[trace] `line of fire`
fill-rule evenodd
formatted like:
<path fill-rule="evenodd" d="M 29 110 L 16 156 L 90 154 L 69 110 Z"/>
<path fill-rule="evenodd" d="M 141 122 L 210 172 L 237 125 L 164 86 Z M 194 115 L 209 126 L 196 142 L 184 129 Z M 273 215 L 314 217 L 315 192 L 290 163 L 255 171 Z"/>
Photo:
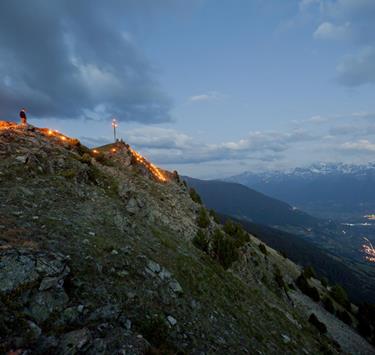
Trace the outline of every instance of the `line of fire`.
<path fill-rule="evenodd" d="M 0 130 L 10 130 L 15 129 L 32 127 L 32 129 L 50 138 L 65 144 L 76 145 L 80 141 L 77 139 L 69 137 L 56 130 L 48 128 L 37 128 L 29 125 L 25 126 L 10 122 L 4 121 L 0 121 Z M 125 145 L 132 156 L 133 161 L 147 169 L 156 181 L 164 183 L 169 180 L 167 174 L 136 151 L 127 145 Z M 117 140 L 117 132 L 118 124 L 115 118 L 112 122 L 115 143 L 110 144 L 106 146 L 94 148 L 90 150 L 93 156 L 96 157 L 102 154 L 109 154 L 110 156 L 114 156 L 120 152 L 119 146 L 125 142 Z"/>

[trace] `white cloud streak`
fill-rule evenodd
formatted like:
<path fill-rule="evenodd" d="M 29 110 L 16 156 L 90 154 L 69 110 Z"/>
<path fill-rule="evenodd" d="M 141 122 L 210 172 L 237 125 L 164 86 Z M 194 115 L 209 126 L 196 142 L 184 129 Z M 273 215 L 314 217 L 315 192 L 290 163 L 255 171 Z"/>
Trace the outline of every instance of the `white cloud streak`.
<path fill-rule="evenodd" d="M 351 26 L 350 22 L 348 22 L 343 25 L 335 25 L 330 22 L 322 22 L 316 30 L 313 35 L 315 39 L 332 40 L 346 40 L 350 38 L 351 36 Z"/>
<path fill-rule="evenodd" d="M 217 92 L 213 91 L 214 92 L 205 93 L 191 96 L 189 99 L 190 102 L 202 102 L 213 101 L 218 100 L 223 97 L 223 95 Z"/>

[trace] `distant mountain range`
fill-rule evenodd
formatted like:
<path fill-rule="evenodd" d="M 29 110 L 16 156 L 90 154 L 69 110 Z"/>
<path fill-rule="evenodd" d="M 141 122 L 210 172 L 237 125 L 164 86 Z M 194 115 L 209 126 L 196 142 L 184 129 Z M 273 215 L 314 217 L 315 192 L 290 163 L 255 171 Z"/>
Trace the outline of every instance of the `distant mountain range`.
<path fill-rule="evenodd" d="M 373 213 L 375 206 L 375 163 L 370 163 L 366 165 L 353 165 L 338 163 L 320 163 L 304 168 L 298 168 L 288 171 L 275 171 L 260 173 L 245 172 L 241 174 L 227 178 L 225 181 L 239 183 L 275 198 L 285 201 L 301 209 L 320 217 L 346 217 L 352 214 L 362 215 L 368 213 Z"/>
<path fill-rule="evenodd" d="M 319 223 L 319 220 L 293 207 L 286 203 L 267 196 L 243 185 L 237 183 L 225 182 L 217 180 L 201 180 L 188 177 L 184 177 L 190 187 L 195 188 L 202 198 L 206 206 L 220 213 L 256 223 L 264 224 L 272 226 L 291 226 L 303 228 L 307 228 L 315 226 Z"/>

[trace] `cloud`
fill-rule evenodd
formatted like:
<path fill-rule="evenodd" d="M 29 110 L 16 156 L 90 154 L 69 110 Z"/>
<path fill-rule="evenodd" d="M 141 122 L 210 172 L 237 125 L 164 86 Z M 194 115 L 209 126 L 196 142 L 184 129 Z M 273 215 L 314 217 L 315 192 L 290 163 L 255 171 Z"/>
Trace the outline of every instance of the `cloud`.
<path fill-rule="evenodd" d="M 177 130 L 153 127 L 145 127 L 133 129 L 126 132 L 127 141 L 131 144 L 144 148 L 178 149 L 186 149 L 193 145 L 193 139 L 187 135 L 176 131 Z"/>
<path fill-rule="evenodd" d="M 307 119 L 306 122 L 319 124 L 320 123 L 324 123 L 330 120 L 330 118 L 328 117 L 318 115 L 314 115 L 316 116 L 313 116 Z"/>
<path fill-rule="evenodd" d="M 213 144 L 203 142 L 199 142 L 187 135 L 171 129 L 150 126 L 136 129 L 126 132 L 127 139 L 126 140 L 158 164 L 185 164 L 245 159 L 265 161 L 272 161 L 280 159 L 280 155 L 295 144 L 315 139 L 316 138 L 302 130 L 296 130 L 289 133 L 271 132 L 251 132 L 246 136 L 238 141 Z"/>
<path fill-rule="evenodd" d="M 219 99 L 223 96 L 220 93 L 216 92 L 210 92 L 208 93 L 191 96 L 188 101 L 195 102 L 214 101 Z"/>
<path fill-rule="evenodd" d="M 305 127 L 308 123 L 312 129 L 316 126 L 322 126 L 333 125 L 330 129 L 330 134 L 335 135 L 335 131 L 338 134 L 343 134 L 344 131 L 349 133 L 350 129 L 347 127 L 351 127 L 353 133 L 359 130 L 365 134 L 367 129 L 373 132 L 372 126 L 366 125 L 366 123 L 375 121 L 375 113 L 373 112 L 361 111 L 363 112 L 354 112 L 345 114 L 323 115 L 317 115 L 307 118 L 299 120 L 295 120 L 291 121 L 296 127 Z M 342 122 L 348 122 L 348 124 L 342 125 Z"/>
<path fill-rule="evenodd" d="M 341 63 L 337 67 L 337 79 L 340 84 L 351 87 L 367 84 L 375 84 L 375 47 L 367 47 L 356 55 L 349 56 L 343 59 Z"/>
<path fill-rule="evenodd" d="M 306 13 L 319 19 L 320 24 L 313 34 L 314 39 L 331 40 L 340 40 L 345 41 L 360 48 L 359 52 L 347 56 L 338 61 L 337 69 L 337 80 L 341 85 L 351 87 L 375 83 L 375 66 L 374 62 L 375 54 L 375 0 L 304 0 L 299 3 L 300 12 L 300 16 L 305 16 Z"/>
<path fill-rule="evenodd" d="M 334 0 L 336 1 L 328 0 L 322 0 L 322 7 L 325 12 L 330 15 L 340 18 L 346 17 L 350 17 L 354 19 L 364 20 L 368 20 L 374 17 L 375 5 L 374 0 Z"/>
<path fill-rule="evenodd" d="M 0 6 L 0 115 L 10 117 L 18 112 L 19 107 L 26 106 L 31 114 L 39 118 L 53 117 L 58 118 L 75 118 L 86 117 L 92 113 L 98 117 L 98 111 L 103 119 L 113 115 L 120 120 L 132 120 L 142 122 L 162 122 L 170 120 L 171 101 L 163 92 L 155 79 L 156 74 L 154 69 L 138 48 L 134 37 L 126 26 L 134 16 L 141 16 L 142 10 L 135 0 L 109 0 L 104 3 L 98 0 L 64 1 L 52 2 L 42 0 L 22 1 L 2 0 Z M 156 6 L 152 1 L 146 1 L 148 13 L 164 4 L 169 4 L 170 0 L 160 0 Z"/>
<path fill-rule="evenodd" d="M 352 115 L 353 117 L 368 120 L 375 120 L 375 113 L 371 112 L 356 112 L 352 113 Z"/>
<path fill-rule="evenodd" d="M 351 26 L 350 22 L 348 22 L 343 25 L 335 25 L 330 22 L 324 22 L 317 28 L 313 35 L 315 39 L 334 40 L 343 40 L 348 39 L 351 35 Z"/>
<path fill-rule="evenodd" d="M 353 152 L 358 152 L 371 153 L 375 152 L 375 143 L 371 143 L 370 141 L 364 139 L 354 142 L 347 142 L 341 145 L 341 149 Z"/>

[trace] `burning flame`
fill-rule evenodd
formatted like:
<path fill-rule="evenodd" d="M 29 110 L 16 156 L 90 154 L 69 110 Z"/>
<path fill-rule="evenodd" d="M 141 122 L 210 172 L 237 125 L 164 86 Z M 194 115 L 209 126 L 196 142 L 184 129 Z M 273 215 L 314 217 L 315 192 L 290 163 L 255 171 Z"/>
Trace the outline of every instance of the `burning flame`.
<path fill-rule="evenodd" d="M 156 179 L 162 182 L 166 182 L 168 180 L 167 179 L 160 169 L 158 168 L 153 164 L 147 161 L 144 157 L 134 150 L 130 148 L 129 147 L 131 154 L 135 157 L 136 161 L 146 167 L 152 174 Z"/>
<path fill-rule="evenodd" d="M 57 130 L 53 130 L 48 128 L 36 128 L 34 127 L 35 130 L 50 137 L 56 137 L 60 139 L 61 141 L 66 142 L 73 142 L 74 140 L 62 134 Z M 0 121 L 0 130 L 18 129 L 17 128 L 21 125 L 19 125 L 15 123 L 3 121 Z"/>
<path fill-rule="evenodd" d="M 50 137 L 54 137 L 58 138 L 62 141 L 64 142 L 73 140 L 62 134 L 57 130 L 53 130 L 49 128 L 41 128 L 37 130 L 44 134 Z"/>
<path fill-rule="evenodd" d="M 142 165 L 159 181 L 167 183 L 168 179 L 161 169 L 160 169 L 150 162 L 146 160 L 143 156 L 134 150 L 129 148 L 131 153 L 137 162 Z M 38 131 L 43 134 L 52 138 L 56 137 L 63 142 L 73 143 L 75 140 L 66 136 L 62 134 L 57 130 L 53 130 L 48 128 L 39 128 Z M 0 121 L 0 130 L 15 129 L 19 126 L 18 125 L 10 122 Z M 98 154 L 100 152 L 94 148 L 92 151 L 94 154 Z M 112 153 L 116 153 L 118 149 L 112 148 Z M 117 127 L 117 123 L 115 119 L 113 123 L 115 127 Z M 375 250 L 374 252 L 374 259 L 375 257 Z"/>
<path fill-rule="evenodd" d="M 12 122 L 4 121 L 0 121 L 0 130 L 5 130 L 14 129 L 18 127 L 18 125 Z"/>
<path fill-rule="evenodd" d="M 375 263 L 375 249 L 370 241 L 366 238 L 363 239 L 367 242 L 366 243 L 362 245 L 362 249 L 365 255 L 365 258 L 367 261 Z"/>

